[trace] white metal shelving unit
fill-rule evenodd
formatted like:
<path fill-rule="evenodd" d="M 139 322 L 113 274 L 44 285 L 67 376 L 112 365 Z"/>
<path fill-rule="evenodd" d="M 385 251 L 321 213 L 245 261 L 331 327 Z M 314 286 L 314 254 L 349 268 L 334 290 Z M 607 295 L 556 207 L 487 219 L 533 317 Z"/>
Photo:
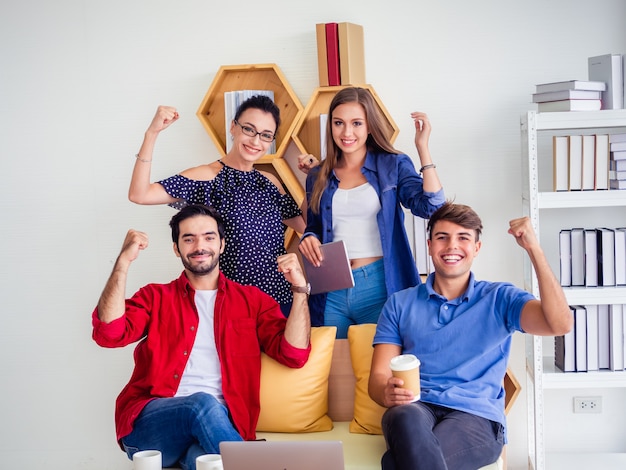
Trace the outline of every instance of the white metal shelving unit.
<path fill-rule="evenodd" d="M 595 191 L 555 192 L 547 188 L 540 172 L 546 168 L 546 158 L 552 163 L 552 154 L 539 145 L 539 135 L 544 131 L 552 134 L 585 133 L 626 133 L 626 110 L 605 110 L 592 112 L 571 112 L 539 113 L 531 111 L 521 116 L 521 127 L 523 170 L 523 203 L 525 212 L 531 219 L 538 237 L 542 240 L 540 230 L 543 214 L 576 209 L 581 211 L 570 211 L 571 227 L 582 225 L 577 213 L 598 208 L 598 214 L 605 214 L 605 227 L 626 226 L 626 191 Z M 543 341 L 541 337 L 526 335 L 526 360 L 527 380 L 529 468 L 536 470 L 544 470 L 588 468 L 626 468 L 626 453 L 601 454 L 597 453 L 546 453 L 544 430 L 544 390 L 551 389 L 600 388 L 626 388 L 626 372 L 599 371 L 592 373 L 563 373 L 554 366 L 554 357 L 543 350 Z M 606 287 L 602 288 L 564 288 L 569 304 L 609 304 L 626 303 L 626 287 Z M 525 265 L 525 288 L 538 297 L 537 279 L 527 259 Z"/>

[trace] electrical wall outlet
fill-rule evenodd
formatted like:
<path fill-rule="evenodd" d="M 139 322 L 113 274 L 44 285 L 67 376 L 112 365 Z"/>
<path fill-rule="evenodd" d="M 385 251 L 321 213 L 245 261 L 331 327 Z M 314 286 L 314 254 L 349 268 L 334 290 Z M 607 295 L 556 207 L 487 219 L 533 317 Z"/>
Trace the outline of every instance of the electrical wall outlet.
<path fill-rule="evenodd" d="M 574 413 L 602 413 L 602 396 L 586 396 L 584 397 L 574 397 Z"/>

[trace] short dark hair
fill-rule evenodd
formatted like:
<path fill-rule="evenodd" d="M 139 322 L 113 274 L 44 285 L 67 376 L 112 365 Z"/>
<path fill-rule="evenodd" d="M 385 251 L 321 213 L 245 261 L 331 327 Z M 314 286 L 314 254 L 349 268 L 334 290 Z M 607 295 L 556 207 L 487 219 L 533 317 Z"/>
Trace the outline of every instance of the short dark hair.
<path fill-rule="evenodd" d="M 233 120 L 238 121 L 243 112 L 249 109 L 258 109 L 264 112 L 271 114 L 276 124 L 276 133 L 280 125 L 280 111 L 277 105 L 268 96 L 262 95 L 254 95 L 242 103 L 237 110 Z"/>
<path fill-rule="evenodd" d="M 169 224 L 171 228 L 172 241 L 177 245 L 180 234 L 180 223 L 189 218 L 199 216 L 207 216 L 213 218 L 216 222 L 220 239 L 224 239 L 224 223 L 221 215 L 214 207 L 201 204 L 191 204 L 185 206 L 172 217 Z"/>
<path fill-rule="evenodd" d="M 432 230 L 437 222 L 442 220 L 446 220 L 461 226 L 462 227 L 474 231 L 476 235 L 476 241 L 478 241 L 482 232 L 482 221 L 476 212 L 470 206 L 448 202 L 447 202 L 434 212 L 429 219 L 427 228 L 430 241 L 432 238 Z"/>

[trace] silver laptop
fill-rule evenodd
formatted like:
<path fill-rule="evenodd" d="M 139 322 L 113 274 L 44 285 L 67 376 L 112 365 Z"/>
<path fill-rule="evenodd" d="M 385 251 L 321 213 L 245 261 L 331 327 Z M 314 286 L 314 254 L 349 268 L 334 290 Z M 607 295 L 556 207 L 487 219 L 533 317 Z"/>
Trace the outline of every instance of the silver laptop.
<path fill-rule="evenodd" d="M 241 441 L 239 442 L 220 442 L 220 449 L 224 470 L 344 470 L 343 446 L 341 441 Z"/>
<path fill-rule="evenodd" d="M 311 294 L 315 294 L 322 293 L 354 287 L 354 280 L 346 248 L 343 241 L 339 241 L 319 245 L 322 252 L 323 260 L 319 267 L 314 266 L 302 255 L 303 264 L 308 281 L 311 286 Z"/>

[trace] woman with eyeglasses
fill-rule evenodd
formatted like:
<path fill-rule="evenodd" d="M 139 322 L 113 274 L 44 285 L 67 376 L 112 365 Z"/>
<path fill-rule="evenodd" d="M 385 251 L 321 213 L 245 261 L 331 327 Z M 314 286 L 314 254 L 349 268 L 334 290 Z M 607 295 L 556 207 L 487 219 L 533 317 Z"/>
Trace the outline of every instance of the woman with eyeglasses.
<path fill-rule="evenodd" d="M 310 297 L 310 306 L 313 325 L 337 325 L 337 338 L 345 338 L 351 324 L 376 323 L 383 305 L 392 293 L 421 283 L 414 261 L 404 225 L 404 206 L 417 216 L 427 218 L 445 202 L 444 192 L 431 158 L 428 143 L 432 127 L 425 113 L 411 113 L 415 124 L 415 141 L 421 165 L 419 173 L 415 168 L 410 158 L 393 147 L 384 117 L 368 89 L 356 87 L 346 87 L 337 92 L 330 104 L 328 115 L 326 157 L 319 165 L 312 155 L 299 156 L 299 168 L 308 173 L 306 183 L 307 207 L 307 226 L 299 245 L 300 252 L 315 266 L 321 262 L 320 244 L 341 240 L 345 242 L 355 281 L 355 287 Z"/>
<path fill-rule="evenodd" d="M 233 144 L 231 149 L 221 160 L 185 170 L 179 174 L 154 183 L 150 183 L 150 172 L 154 146 L 159 133 L 178 120 L 179 116 L 175 108 L 160 105 L 145 134 L 143 143 L 137 155 L 129 190 L 129 199 L 133 202 L 146 205 L 167 204 L 178 209 L 189 203 L 200 203 L 213 206 L 221 213 L 225 224 L 225 251 L 220 257 L 220 268 L 229 279 L 245 285 L 255 285 L 275 299 L 281 306 L 283 313 L 288 314 L 293 297 L 290 285 L 278 271 L 276 259 L 280 255 L 286 253 L 284 246 L 284 224 L 301 234 L 305 227 L 301 210 L 274 175 L 254 169 L 254 164 L 265 155 L 274 139 L 280 123 L 279 109 L 271 99 L 265 96 L 256 95 L 243 102 L 237 110 L 229 130 Z"/>

